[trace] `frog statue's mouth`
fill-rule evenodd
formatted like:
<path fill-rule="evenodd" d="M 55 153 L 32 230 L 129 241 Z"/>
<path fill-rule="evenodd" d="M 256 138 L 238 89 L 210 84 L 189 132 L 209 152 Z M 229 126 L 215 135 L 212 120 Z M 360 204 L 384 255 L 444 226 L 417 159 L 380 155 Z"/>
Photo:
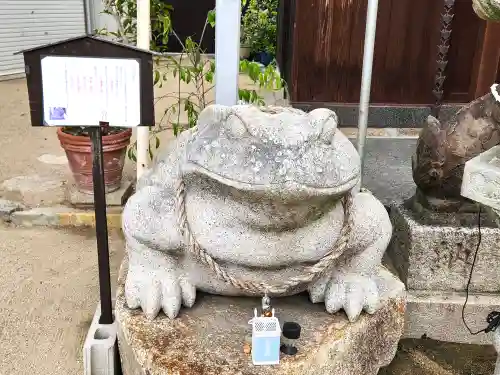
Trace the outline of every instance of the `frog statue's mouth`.
<path fill-rule="evenodd" d="M 309 197 L 319 197 L 340 196 L 350 190 L 358 183 L 360 174 L 360 163 L 359 156 L 351 142 L 337 129 L 337 115 L 330 110 L 320 109 L 307 113 L 295 109 L 281 108 L 263 110 L 249 106 L 212 106 L 206 108 L 200 115 L 197 127 L 187 145 L 185 159 L 180 172 L 185 176 L 192 174 L 203 175 L 220 183 L 238 190 L 270 197 L 280 197 L 286 199 L 303 199 Z"/>

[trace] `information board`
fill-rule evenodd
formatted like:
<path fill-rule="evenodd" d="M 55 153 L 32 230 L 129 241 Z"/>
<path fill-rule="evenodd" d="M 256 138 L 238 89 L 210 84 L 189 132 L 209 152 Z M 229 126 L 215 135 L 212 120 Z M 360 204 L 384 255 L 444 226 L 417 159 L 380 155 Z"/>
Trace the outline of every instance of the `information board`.
<path fill-rule="evenodd" d="M 99 126 L 103 121 L 114 127 L 137 127 L 141 122 L 140 62 L 134 59 L 100 58 L 85 57 L 45 56 L 41 60 L 43 99 L 43 123 L 47 126 Z"/>

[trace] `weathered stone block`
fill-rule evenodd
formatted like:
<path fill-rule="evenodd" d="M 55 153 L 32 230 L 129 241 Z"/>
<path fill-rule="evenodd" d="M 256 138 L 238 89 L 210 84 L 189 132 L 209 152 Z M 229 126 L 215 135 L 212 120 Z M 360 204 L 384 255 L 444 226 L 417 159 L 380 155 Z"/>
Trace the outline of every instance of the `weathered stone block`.
<path fill-rule="evenodd" d="M 393 239 L 388 249 L 388 253 L 399 275 L 409 290 L 446 291 L 465 291 L 475 251 L 478 244 L 479 234 L 477 223 L 478 218 L 477 214 L 471 213 L 450 214 L 444 213 L 432 213 L 420 214 L 408 209 L 403 205 L 396 205 L 391 208 L 390 215 L 394 230 Z M 481 232 L 481 242 L 469 290 L 473 292 L 497 292 L 500 288 L 500 267 L 498 245 L 500 241 L 500 231 L 484 214 Z"/>
<path fill-rule="evenodd" d="M 124 292 L 124 276 L 120 277 L 115 311 L 118 323 L 118 339 L 124 375 L 164 375 L 168 374 L 199 375 L 262 375 L 281 374 L 320 375 L 325 374 L 348 375 L 376 375 L 380 367 L 388 365 L 393 359 L 403 328 L 406 297 L 403 284 L 385 269 L 379 268 L 377 283 L 382 292 L 380 309 L 373 315 L 364 314 L 354 323 L 349 323 L 344 313 L 328 314 L 320 304 L 312 304 L 305 295 L 273 299 L 273 306 L 281 323 L 288 321 L 298 322 L 302 327 L 302 335 L 296 344 L 300 352 L 295 357 L 282 357 L 279 366 L 253 366 L 250 355 L 243 353 L 243 347 L 252 329 L 248 322 L 252 316 L 254 307 L 260 306 L 260 299 L 204 295 L 200 296 L 193 308 L 182 310 L 179 318 L 171 320 L 162 314 L 152 321 L 147 319 L 139 310 L 131 310 L 126 307 Z"/>
<path fill-rule="evenodd" d="M 487 334 L 471 335 L 462 321 L 462 310 L 465 299 L 465 293 L 430 291 L 413 291 L 409 290 L 404 334 L 404 338 L 420 338 L 425 337 L 439 341 L 485 345 L 491 345 L 493 341 L 493 333 Z M 473 332 L 477 332 L 487 326 L 486 318 L 491 311 L 500 311 L 500 294 L 470 294 L 465 313 L 465 320 Z"/>

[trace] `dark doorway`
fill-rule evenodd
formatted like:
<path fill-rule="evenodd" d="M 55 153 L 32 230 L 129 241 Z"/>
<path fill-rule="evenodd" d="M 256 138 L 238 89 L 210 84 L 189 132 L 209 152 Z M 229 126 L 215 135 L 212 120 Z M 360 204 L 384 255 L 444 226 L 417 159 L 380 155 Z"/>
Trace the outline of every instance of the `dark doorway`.
<path fill-rule="evenodd" d="M 209 11 L 215 8 L 215 0 L 166 0 L 167 3 L 173 6 L 172 17 L 173 28 L 183 42 L 188 37 L 192 37 L 194 41 L 199 42 L 207 15 Z M 207 53 L 215 53 L 215 31 L 212 27 L 208 26 L 205 32 L 204 38 L 202 42 L 202 49 Z M 175 37 L 169 37 L 168 52 L 182 52 L 182 47 Z"/>

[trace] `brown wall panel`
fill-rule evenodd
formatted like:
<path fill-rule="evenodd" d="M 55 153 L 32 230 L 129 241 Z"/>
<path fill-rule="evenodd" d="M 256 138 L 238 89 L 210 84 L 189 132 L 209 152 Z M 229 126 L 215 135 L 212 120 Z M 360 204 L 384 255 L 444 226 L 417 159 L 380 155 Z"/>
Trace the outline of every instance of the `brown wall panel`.
<path fill-rule="evenodd" d="M 480 19 L 474 12 L 471 5 L 471 0 L 456 0 L 455 9 L 455 16 L 452 25 L 451 43 L 448 57 L 449 63 L 446 71 L 447 79 L 444 85 L 444 97 L 445 101 L 456 102 L 467 102 L 472 100 L 470 87 L 473 82 L 475 74 L 477 74 L 474 63 L 483 40 L 482 35 L 484 31 L 485 22 Z"/>
<path fill-rule="evenodd" d="M 292 48 L 292 65 L 290 82 L 292 102 L 358 103 L 360 92 L 367 0 L 309 0 L 296 2 Z M 380 0 L 378 16 L 371 99 L 374 104 L 432 105 L 435 101 L 433 93 L 436 68 L 436 60 L 440 36 L 444 0 Z M 472 100 L 471 95 L 478 49 L 484 24 L 472 11 L 472 0 L 456 0 L 448 65 L 445 73 L 448 77 L 444 87 L 446 101 L 461 102 Z"/>

